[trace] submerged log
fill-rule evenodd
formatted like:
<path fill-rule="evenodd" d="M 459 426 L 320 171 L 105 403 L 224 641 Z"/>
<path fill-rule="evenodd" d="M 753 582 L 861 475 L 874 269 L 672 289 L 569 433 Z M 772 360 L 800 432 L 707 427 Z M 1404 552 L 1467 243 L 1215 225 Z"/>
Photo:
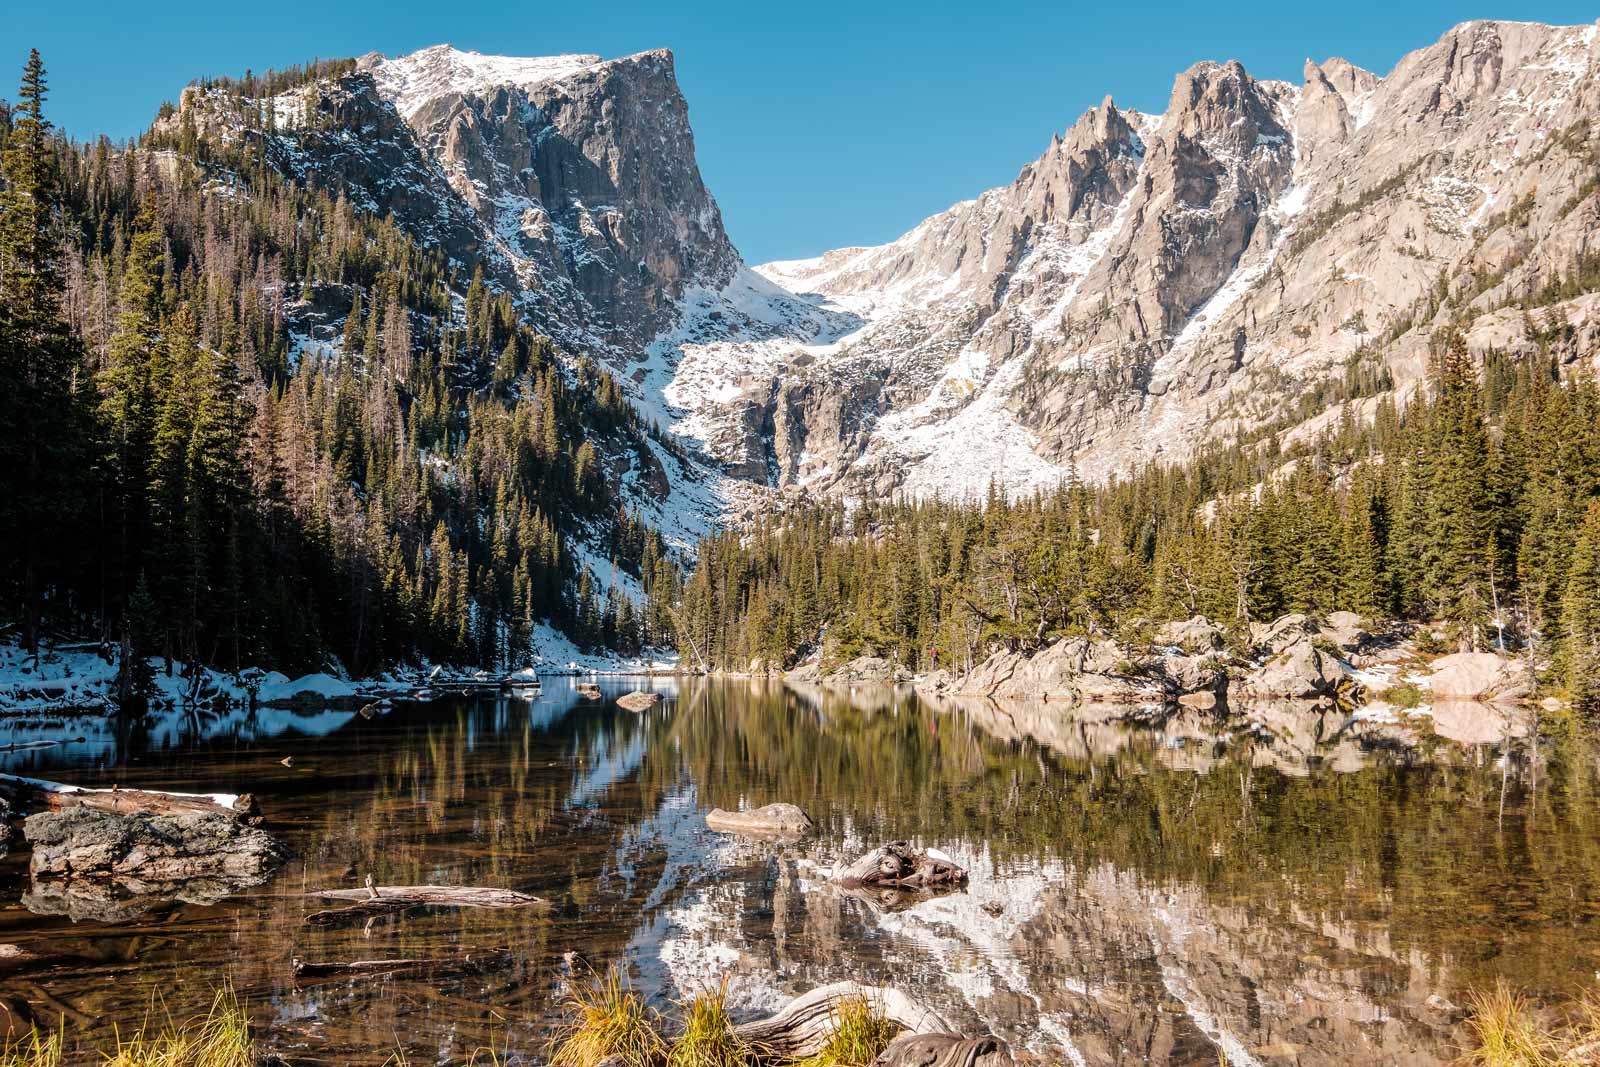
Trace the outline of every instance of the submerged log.
<path fill-rule="evenodd" d="M 254 824 L 260 821 L 259 809 L 253 794 L 202 794 L 113 787 L 105 788 L 89 788 L 0 773 L 0 797 L 23 811 L 61 810 L 81 806 L 116 814 L 184 815 L 199 814 L 220 814 Z"/>
<path fill-rule="evenodd" d="M 908 842 L 891 842 L 876 849 L 834 874 L 834 881 L 847 888 L 883 888 L 928 889 L 959 886 L 967 882 L 967 872 L 946 854 L 936 849 L 916 850 Z"/>
<path fill-rule="evenodd" d="M 739 834 L 766 835 L 804 835 L 813 829 L 812 820 L 796 805 L 785 803 L 773 803 L 753 810 L 732 812 L 719 808 L 714 809 L 706 815 L 707 826 L 716 831 Z"/>
<path fill-rule="evenodd" d="M 503 909 L 525 907 L 543 903 L 541 898 L 507 889 L 463 886 L 424 885 L 420 886 L 373 886 L 351 889 L 318 890 L 306 895 L 322 899 L 359 901 L 368 907 L 393 903 L 401 907 L 434 906 L 487 908 Z"/>
<path fill-rule="evenodd" d="M 618 705 L 626 710 L 637 712 L 646 711 L 662 699 L 660 693 L 645 691 L 635 691 L 623 695 L 617 699 Z"/>
<path fill-rule="evenodd" d="M 736 1026 L 733 1031 L 742 1040 L 762 1050 L 763 1059 L 775 1062 L 812 1056 L 820 1052 L 834 1032 L 842 1006 L 852 1001 L 864 1001 L 874 1014 L 905 1030 L 915 1033 L 935 1033 L 948 1031 L 950 1027 L 940 1016 L 897 990 L 885 987 L 868 986 L 846 981 L 817 988 L 792 1000 L 773 1016 Z"/>
<path fill-rule="evenodd" d="M 365 922 L 387 915 L 401 914 L 424 906 L 403 900 L 373 899 L 346 906 L 309 913 L 303 918 L 306 924 L 320 926 L 336 926 L 348 923 Z"/>
<path fill-rule="evenodd" d="M 292 973 L 296 979 L 323 979 L 383 977 L 432 978 L 476 973 L 509 963 L 511 956 L 507 950 L 496 950 L 488 952 L 471 951 L 455 957 L 431 958 L 406 958 L 383 960 L 334 961 L 317 963 L 305 961 L 295 956 L 292 962 Z"/>

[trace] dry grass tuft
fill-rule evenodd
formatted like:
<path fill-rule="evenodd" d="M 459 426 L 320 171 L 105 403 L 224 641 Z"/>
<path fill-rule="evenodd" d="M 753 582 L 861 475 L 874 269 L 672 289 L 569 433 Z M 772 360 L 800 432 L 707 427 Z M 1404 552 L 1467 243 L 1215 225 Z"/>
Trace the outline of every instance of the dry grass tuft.
<path fill-rule="evenodd" d="M 693 998 L 686 1007 L 684 1031 L 673 1045 L 667 1059 L 667 1067 L 752 1067 L 757 1063 L 759 1050 L 736 1035 L 726 1009 L 726 985 L 717 990 Z"/>
<path fill-rule="evenodd" d="M 829 1011 L 833 1032 L 820 1052 L 814 1056 L 799 1062 L 799 1067 L 869 1067 L 888 1046 L 900 1028 L 883 1016 L 876 1006 L 865 997 L 851 997 L 840 1001 Z"/>
<path fill-rule="evenodd" d="M 667 1045 L 658 1032 L 659 1016 L 638 994 L 634 993 L 614 967 L 584 988 L 574 987 L 564 1006 L 573 1020 L 556 1044 L 551 1060 L 553 1067 L 594 1067 L 607 1057 L 620 1056 L 627 1067 L 657 1067 L 667 1056 Z"/>

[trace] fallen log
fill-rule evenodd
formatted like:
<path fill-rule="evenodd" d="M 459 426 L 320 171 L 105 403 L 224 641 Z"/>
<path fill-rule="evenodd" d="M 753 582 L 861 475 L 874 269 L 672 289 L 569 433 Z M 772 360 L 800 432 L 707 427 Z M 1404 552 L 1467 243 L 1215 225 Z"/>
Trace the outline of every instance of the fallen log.
<path fill-rule="evenodd" d="M 959 886 L 967 882 L 967 872 L 950 857 L 937 849 L 916 850 L 908 842 L 891 842 L 876 849 L 834 874 L 833 880 L 847 888 L 883 888 L 928 889 Z"/>
<path fill-rule="evenodd" d="M 1010 1048 L 1005 1042 L 993 1037 L 970 1039 L 951 1033 L 909 1033 L 899 1035 L 875 1061 L 875 1067 L 1010 1067 L 1015 1063 Z"/>
<path fill-rule="evenodd" d="M 292 959 L 292 974 L 297 979 L 373 978 L 377 977 L 434 978 L 476 973 L 507 964 L 511 959 L 511 954 L 504 950 L 481 952 L 474 950 L 455 957 L 311 962 L 296 957 Z"/>
<path fill-rule="evenodd" d="M 60 810 L 76 806 L 83 806 L 115 814 L 139 813 L 159 815 L 221 814 L 253 824 L 260 821 L 259 809 L 253 794 L 205 794 L 122 788 L 118 786 L 106 788 L 89 788 L 0 773 L 0 798 L 10 801 L 14 807 L 27 811 Z"/>
<path fill-rule="evenodd" d="M 656 692 L 642 691 L 635 691 L 620 696 L 617 700 L 617 704 L 624 709 L 635 712 L 643 712 L 652 707 L 662 699 L 661 694 Z"/>
<path fill-rule="evenodd" d="M 842 1006 L 853 1001 L 865 1001 L 874 1014 L 907 1031 L 925 1033 L 946 1032 L 951 1028 L 940 1016 L 897 990 L 846 981 L 819 987 L 792 1000 L 771 1017 L 734 1026 L 734 1034 L 745 1042 L 762 1050 L 762 1059 L 774 1062 L 804 1058 L 819 1054 L 836 1028 Z"/>
<path fill-rule="evenodd" d="M 369 886 L 363 888 L 319 890 L 305 895 L 322 899 L 359 901 L 367 905 L 394 903 L 404 907 L 435 906 L 486 908 L 518 908 L 544 903 L 541 898 L 507 889 L 480 887 L 434 885 L 410 886 Z"/>
<path fill-rule="evenodd" d="M 774 803 L 752 810 L 732 812 L 719 808 L 714 809 L 706 815 L 706 823 L 713 831 L 752 835 L 804 835 L 813 829 L 812 820 L 796 805 L 785 803 Z"/>

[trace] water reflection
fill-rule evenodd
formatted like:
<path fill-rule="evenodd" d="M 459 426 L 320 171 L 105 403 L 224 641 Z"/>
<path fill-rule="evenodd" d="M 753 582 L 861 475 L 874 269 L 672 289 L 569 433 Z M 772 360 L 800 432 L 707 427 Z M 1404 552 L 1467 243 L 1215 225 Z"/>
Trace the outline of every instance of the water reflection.
<path fill-rule="evenodd" d="M 1600 967 L 1595 761 L 1578 741 L 1534 747 L 1525 725 L 1458 708 L 1421 725 L 1297 706 L 1201 711 L 933 705 L 902 691 L 791 691 L 779 685 L 689 681 L 643 715 L 583 702 L 561 681 L 532 701 L 501 699 L 397 707 L 384 717 L 246 716 L 100 733 L 102 750 L 29 749 L 26 767 L 82 780 L 254 790 L 298 857 L 261 892 L 213 904 L 170 902 L 131 922 L 71 921 L 30 890 L 17 858 L 4 865 L 0 938 L 67 956 L 49 969 L 9 979 L 37 1007 L 61 1004 L 104 1027 L 140 1018 L 159 990 L 167 1011 L 199 1009 L 225 974 L 253 1004 L 267 1040 L 296 1062 L 379 1063 L 399 1043 L 419 1060 L 459 1058 L 480 1044 L 541 1054 L 569 951 L 598 967 L 617 960 L 661 1003 L 728 976 L 741 1011 L 769 1010 L 794 993 L 843 976 L 901 986 L 967 1026 L 990 1028 L 1047 1062 L 1216 1064 L 1219 1044 L 1235 1063 L 1447 1063 L 1460 1047 L 1459 1019 L 1440 1001 L 1500 974 L 1539 993 L 1569 997 Z M 302 925 L 309 888 L 356 884 L 368 874 L 385 883 L 452 882 L 506 886 L 544 896 L 549 908 L 514 912 L 439 911 L 333 930 Z M 833 888 L 826 869 L 892 838 L 913 838 L 950 852 L 973 872 L 969 890 L 894 907 Z M 381 980 L 294 987 L 289 961 L 445 955 L 467 948 L 510 948 L 516 962 L 503 971 L 436 982 Z M 703 812 L 780 800 L 801 804 L 818 821 L 818 835 L 800 844 L 750 843 L 708 832 Z"/>

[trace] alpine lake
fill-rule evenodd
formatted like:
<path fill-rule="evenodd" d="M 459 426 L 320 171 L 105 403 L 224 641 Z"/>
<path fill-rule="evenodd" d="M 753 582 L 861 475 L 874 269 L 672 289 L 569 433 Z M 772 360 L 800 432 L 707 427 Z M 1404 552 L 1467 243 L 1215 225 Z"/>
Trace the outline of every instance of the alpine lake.
<path fill-rule="evenodd" d="M 567 980 L 614 966 L 666 1013 L 691 994 L 723 985 L 737 1018 L 767 1015 L 796 994 L 844 977 L 902 989 L 966 1031 L 1003 1036 L 1025 1063 L 1267 1065 L 1447 1064 L 1462 1054 L 1467 996 L 1502 979 L 1559 1012 L 1600 982 L 1600 762 L 1578 728 L 1534 730 L 1493 708 L 1411 727 L 1314 707 L 1086 709 L 931 704 L 906 688 L 810 689 L 754 680 L 601 678 L 605 700 L 582 702 L 571 679 L 549 678 L 538 695 L 401 703 L 369 719 L 351 711 L 185 710 L 132 718 L 5 719 L 0 744 L 72 737 L 67 744 L 0 752 L 0 770 L 84 784 L 253 793 L 293 857 L 267 884 L 218 900 L 147 899 L 102 885 L 90 893 L 30 881 L 25 852 L 0 861 L 0 940 L 55 960 L 0 978 L 0 990 L 48 1020 L 66 1014 L 70 1062 L 99 1062 L 93 1051 L 148 1020 L 202 1014 L 225 983 L 245 1002 L 259 1042 L 293 1064 L 380 1064 L 402 1049 L 412 1063 L 461 1063 L 483 1048 L 512 1063 L 546 1063 Z M 453 884 L 521 889 L 546 903 L 516 910 L 430 909 L 329 928 L 305 923 L 317 889 L 360 887 L 369 875 L 380 885 Z M 971 872 L 965 890 L 923 896 L 861 894 L 831 884 L 827 869 L 901 838 L 945 851 Z M 452 977 L 296 979 L 293 962 L 445 957 L 468 951 L 507 954 L 486 971 Z M 815 834 L 789 844 L 712 833 L 706 811 L 795 802 L 816 820 Z M 646 713 L 624 711 L 613 698 L 643 685 L 666 696 Z"/>

